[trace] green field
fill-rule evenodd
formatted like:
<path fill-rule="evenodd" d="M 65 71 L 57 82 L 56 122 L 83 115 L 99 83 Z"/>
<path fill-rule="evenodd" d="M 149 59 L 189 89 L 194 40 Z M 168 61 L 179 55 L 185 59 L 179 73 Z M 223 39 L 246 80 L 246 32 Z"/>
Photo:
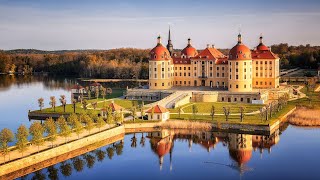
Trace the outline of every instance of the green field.
<path fill-rule="evenodd" d="M 258 109 L 264 106 L 262 105 L 247 104 L 241 103 L 235 103 L 217 102 L 199 102 L 195 103 L 190 103 L 183 106 L 182 105 L 182 110 L 186 113 L 192 113 L 193 104 L 197 107 L 198 111 L 198 113 L 211 113 L 211 109 L 213 104 L 215 107 L 215 113 L 219 114 L 223 114 L 223 107 L 227 107 L 226 106 L 230 107 L 230 110 L 231 114 L 235 113 L 239 113 L 239 107 L 241 106 L 245 107 L 245 113 L 257 111 L 260 110 Z M 177 107 L 176 109 L 172 109 L 169 111 L 174 112 L 178 112 L 178 111 Z"/>

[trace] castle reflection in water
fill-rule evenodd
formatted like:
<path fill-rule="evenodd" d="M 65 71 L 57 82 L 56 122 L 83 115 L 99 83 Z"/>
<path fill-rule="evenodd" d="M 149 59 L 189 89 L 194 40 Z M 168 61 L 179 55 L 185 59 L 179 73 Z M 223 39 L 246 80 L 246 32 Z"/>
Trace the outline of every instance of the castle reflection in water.
<path fill-rule="evenodd" d="M 216 147 L 217 143 L 222 143 L 224 147 L 228 147 L 230 157 L 232 158 L 235 163 L 234 165 L 230 165 L 237 169 L 242 173 L 246 170 L 245 165 L 248 161 L 249 162 L 252 156 L 252 151 L 260 150 L 261 157 L 263 153 L 266 149 L 271 154 L 271 147 L 278 143 L 280 138 L 278 129 L 273 134 L 269 135 L 260 135 L 242 134 L 222 132 L 198 132 L 200 131 L 192 132 L 184 130 L 176 130 L 172 131 L 168 130 L 160 130 L 162 131 L 148 133 L 147 137 L 150 138 L 151 147 L 154 152 L 158 155 L 159 159 L 160 170 L 162 169 L 164 157 L 169 153 L 170 159 L 170 170 L 172 170 L 172 156 L 174 144 L 175 140 L 184 140 L 188 141 L 188 145 L 191 152 L 193 144 L 198 144 L 209 152 Z"/>
<path fill-rule="evenodd" d="M 33 179 L 58 179 L 61 174 L 64 178 L 71 176 L 75 173 L 79 173 L 86 169 L 91 169 L 95 166 L 96 162 L 103 162 L 107 159 L 117 162 L 117 158 L 112 158 L 116 155 L 117 156 L 128 155 L 128 153 L 133 151 L 125 148 L 138 148 L 144 149 L 150 147 L 152 152 L 157 156 L 150 156 L 158 158 L 160 171 L 162 170 L 165 157 L 169 155 L 170 165 L 170 172 L 173 168 L 172 159 L 175 143 L 182 143 L 188 145 L 186 146 L 191 152 L 194 145 L 202 147 L 205 151 L 209 152 L 215 148 L 220 142 L 223 147 L 228 148 L 230 158 L 233 160 L 233 164 L 219 164 L 222 165 L 227 166 L 238 171 L 240 175 L 249 170 L 246 165 L 252 157 L 252 151 L 259 151 L 261 155 L 266 152 L 271 153 L 271 148 L 280 141 L 279 129 L 270 135 L 257 135 L 223 132 L 192 131 L 188 130 L 169 130 L 165 129 L 157 131 L 145 133 L 140 132 L 138 133 L 127 134 L 125 139 L 108 145 L 64 161 L 28 175 L 20 178 L 23 179 L 29 179 L 30 177 Z M 151 146 L 146 146 L 149 142 Z M 213 162 L 203 162 L 206 163 L 215 163 Z M 130 147 L 129 144 L 125 145 L 126 143 L 130 143 Z M 135 154 L 130 153 L 130 156 Z"/>

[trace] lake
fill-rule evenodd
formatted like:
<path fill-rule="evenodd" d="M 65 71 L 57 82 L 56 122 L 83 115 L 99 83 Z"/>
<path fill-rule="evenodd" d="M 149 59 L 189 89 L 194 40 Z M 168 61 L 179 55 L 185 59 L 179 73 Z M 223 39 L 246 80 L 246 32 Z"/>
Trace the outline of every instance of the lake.
<path fill-rule="evenodd" d="M 166 130 L 144 133 L 127 134 L 122 142 L 119 141 L 65 161 L 26 176 L 20 179 L 111 179 L 147 179 L 231 179 L 320 179 L 320 174 L 318 166 L 320 145 L 320 129 L 314 128 L 300 128 L 285 124 L 275 133 L 269 136 L 265 136 L 254 134 L 239 134 L 235 132 L 206 132 L 172 131 Z M 27 115 L 28 110 L 38 109 L 37 99 L 41 97 L 45 98 L 45 106 L 49 107 L 49 96 L 55 96 L 66 95 L 70 103 L 70 87 L 81 82 L 76 79 L 70 78 L 7 76 L 0 76 L 0 124 L 1 128 L 7 127 L 15 131 L 20 124 L 30 125 Z M 110 84 L 109 87 L 124 88 L 136 84 Z"/>

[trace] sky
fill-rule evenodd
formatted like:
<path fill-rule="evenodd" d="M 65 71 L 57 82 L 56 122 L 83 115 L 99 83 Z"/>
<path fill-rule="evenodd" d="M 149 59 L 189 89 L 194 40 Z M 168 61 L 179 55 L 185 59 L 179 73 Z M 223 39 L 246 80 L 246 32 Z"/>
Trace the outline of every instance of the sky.
<path fill-rule="evenodd" d="M 5 50 L 14 49 L 69 50 L 76 49 L 108 49 L 128 47 L 137 48 L 151 48 L 155 46 L 157 36 L 161 35 L 163 44 L 167 44 L 168 27 L 171 26 L 171 35 L 174 48 L 181 49 L 186 46 L 188 37 L 192 38 L 192 44 L 198 49 L 204 49 L 207 44 L 213 44 L 218 48 L 232 48 L 237 40 L 237 35 L 240 31 L 245 44 L 252 48 L 257 45 L 259 36 L 263 33 L 265 44 L 269 45 L 281 43 L 287 43 L 291 45 L 309 44 L 314 45 L 320 45 L 320 0 L 211 0 L 101 0 L 0 0 L 0 48 Z"/>

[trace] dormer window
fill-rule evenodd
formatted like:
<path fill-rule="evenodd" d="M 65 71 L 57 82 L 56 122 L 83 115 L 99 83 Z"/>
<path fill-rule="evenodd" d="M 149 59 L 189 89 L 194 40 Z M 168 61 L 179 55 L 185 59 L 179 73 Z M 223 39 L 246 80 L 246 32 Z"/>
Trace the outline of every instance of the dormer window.
<path fill-rule="evenodd" d="M 236 54 L 236 58 L 239 58 L 238 54 L 237 56 Z"/>
<path fill-rule="evenodd" d="M 154 56 L 155 60 L 157 57 L 155 54 Z"/>
<path fill-rule="evenodd" d="M 246 54 L 244 54 L 243 57 L 246 58 Z"/>
<path fill-rule="evenodd" d="M 240 54 L 242 54 L 242 51 L 239 51 Z"/>

